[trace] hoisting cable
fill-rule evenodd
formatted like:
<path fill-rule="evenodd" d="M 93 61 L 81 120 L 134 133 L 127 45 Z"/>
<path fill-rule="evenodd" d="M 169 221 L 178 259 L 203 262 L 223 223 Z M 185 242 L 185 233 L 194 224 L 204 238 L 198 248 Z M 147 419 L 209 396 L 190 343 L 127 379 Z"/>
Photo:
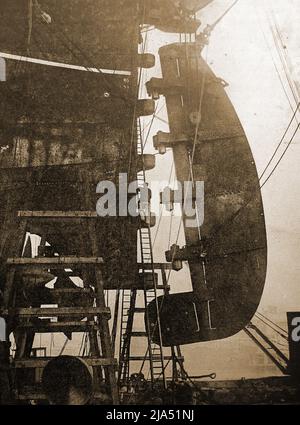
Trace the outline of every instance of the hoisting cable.
<path fill-rule="evenodd" d="M 286 335 L 282 333 L 277 329 L 271 325 L 262 318 L 260 317 L 256 314 L 255 313 L 255 317 L 271 329 L 279 335 L 286 340 L 288 340 L 288 339 L 287 335 Z"/>
<path fill-rule="evenodd" d="M 293 122 L 297 115 L 300 105 L 300 103 L 298 103 L 296 110 L 295 110 L 291 119 L 286 130 L 283 135 L 276 148 L 268 163 L 267 164 L 259 178 L 259 180 L 261 180 L 263 176 L 264 176 L 273 160 L 275 157 L 279 149 L 284 141 L 287 134 Z"/>
<path fill-rule="evenodd" d="M 286 334 L 287 336 L 288 334 L 288 332 L 277 324 L 270 319 L 266 317 L 266 316 L 259 312 L 255 313 L 261 316 L 266 320 L 273 324 L 275 326 L 280 330 Z"/>
<path fill-rule="evenodd" d="M 217 228 L 210 237 L 210 241 L 213 241 L 215 238 L 220 232 L 222 230 L 227 226 L 232 223 L 239 214 L 255 199 L 257 191 L 255 189 L 250 195 L 250 197 L 232 216 L 224 223 Z M 289 141 L 286 149 L 280 160 L 276 165 L 273 170 L 272 175 L 277 167 L 278 167 L 279 163 L 283 158 L 283 157 L 293 141 L 299 129 L 299 123 L 296 129 L 296 130 L 292 136 Z M 300 105 L 300 102 L 297 106 L 296 110 L 294 112 L 292 119 L 289 124 L 282 137 L 284 141 L 285 136 L 287 133 L 292 124 L 293 120 L 294 120 L 298 109 Z M 267 179 L 260 187 L 260 189 L 264 186 L 271 177 L 271 173 Z M 281 139 L 279 143 L 283 143 L 281 141 Z"/>
<path fill-rule="evenodd" d="M 265 41 L 266 46 L 268 50 L 270 53 L 271 58 L 282 88 L 291 109 L 293 112 L 294 108 L 288 92 L 285 86 L 284 82 L 277 65 L 270 45 L 265 32 L 262 25 L 261 20 L 258 14 L 257 7 L 257 6 L 253 4 L 254 10 L 257 15 L 260 28 Z M 293 95 L 293 99 L 295 102 L 295 97 L 292 89 L 288 81 L 289 86 L 292 94 Z"/>
<path fill-rule="evenodd" d="M 205 28 L 202 34 L 208 39 L 210 36 L 212 32 L 216 27 L 227 15 L 234 7 L 239 1 L 240 0 L 235 0 L 225 11 L 212 25 L 208 24 Z"/>
<path fill-rule="evenodd" d="M 283 366 L 270 352 L 264 345 L 263 343 L 259 341 L 257 337 L 246 327 L 245 329 L 244 327 L 244 331 L 247 335 L 263 352 L 263 353 L 267 355 L 267 356 L 284 375 L 286 372 L 286 367 Z M 252 325 L 250 324 L 251 325 L 250 330 L 252 327 Z M 264 338 L 263 338 L 265 342 L 266 342 Z"/>
<path fill-rule="evenodd" d="M 288 363 L 288 359 L 284 353 L 271 341 L 269 337 L 262 332 L 258 327 L 251 322 L 250 322 L 248 326 L 248 329 L 252 329 L 261 337 L 264 342 L 268 344 L 271 349 L 275 352 L 278 357 L 286 363 Z"/>
<path fill-rule="evenodd" d="M 29 56 L 31 41 L 33 25 L 33 0 L 29 0 L 28 9 L 28 29 L 27 48 L 27 53 Z"/>
<path fill-rule="evenodd" d="M 212 30 L 223 20 L 232 9 L 236 6 L 239 1 L 240 0 L 235 0 L 224 12 L 214 23 L 210 26 Z"/>
<path fill-rule="evenodd" d="M 285 63 L 286 67 L 286 72 L 288 76 L 289 80 L 297 93 L 295 93 L 295 97 L 299 100 L 299 93 L 296 88 L 291 74 L 292 74 L 290 69 L 289 68 L 289 64 L 290 60 L 288 56 L 288 47 L 284 44 L 281 32 L 280 31 L 276 18 L 273 11 L 270 12 L 273 17 L 274 24 L 277 36 L 277 39 L 280 44 L 279 45 L 279 49 L 283 58 L 283 62 Z M 276 40 L 276 35 L 275 37 L 275 42 Z"/>
<path fill-rule="evenodd" d="M 144 150 L 148 141 L 153 124 L 156 117 L 156 113 L 162 109 L 163 109 L 164 105 L 161 106 L 159 110 L 158 109 L 158 102 L 155 107 L 155 110 L 148 128 L 147 134 L 143 143 L 143 150 Z"/>
<path fill-rule="evenodd" d="M 292 143 L 298 132 L 300 125 L 300 123 L 299 123 L 296 128 L 296 129 L 293 134 L 292 137 L 288 143 L 282 154 L 277 162 L 273 168 L 269 175 L 264 182 L 260 187 L 261 190 L 270 179 L 280 164 L 285 155 Z"/>
<path fill-rule="evenodd" d="M 272 35 L 275 46 L 286 77 L 291 91 L 293 95 L 296 105 L 299 101 L 299 93 L 297 89 L 292 78 L 291 79 L 290 71 L 288 65 L 288 58 L 286 52 L 286 47 L 283 42 L 276 20 L 275 16 L 273 11 L 269 11 L 268 15 L 266 8 L 263 6 L 264 13 L 268 22 L 269 27 Z M 269 15 L 273 15 L 271 19 Z"/>
<path fill-rule="evenodd" d="M 58 356 L 61 356 L 63 353 L 69 341 L 69 340 L 68 336 L 65 340 L 65 341 L 61 350 Z"/>
<path fill-rule="evenodd" d="M 143 128 L 142 130 L 142 134 L 144 134 L 147 128 L 151 125 L 152 121 L 152 120 L 146 124 Z M 161 112 L 161 111 L 164 107 L 166 105 L 162 105 L 158 111 L 157 110 L 156 114 L 152 115 L 155 117 L 153 118 L 161 119 L 156 115 Z"/>

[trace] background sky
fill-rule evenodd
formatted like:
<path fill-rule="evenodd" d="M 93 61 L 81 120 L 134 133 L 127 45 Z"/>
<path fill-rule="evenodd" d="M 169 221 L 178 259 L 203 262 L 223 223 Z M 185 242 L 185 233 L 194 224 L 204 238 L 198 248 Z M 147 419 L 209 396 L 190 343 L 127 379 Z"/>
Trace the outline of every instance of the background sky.
<path fill-rule="evenodd" d="M 300 2 L 296 0 L 241 0 L 215 29 L 211 37 L 208 49 L 204 52 L 211 67 L 218 77 L 223 78 L 229 85 L 226 90 L 235 108 L 244 128 L 256 162 L 259 175 L 263 171 L 289 124 L 299 98 L 300 64 Z M 300 151 L 300 133 L 298 133 L 277 169 L 262 190 L 267 228 L 268 246 L 268 271 L 264 293 L 259 310 L 286 327 L 286 311 L 300 311 L 300 257 L 299 253 L 300 233 L 300 175 L 299 171 Z M 249 354 L 260 356 L 258 349 L 242 333 L 223 341 L 195 344 L 183 348 L 186 360 L 186 367 L 193 375 L 214 371 L 220 379 L 260 376 L 277 373 L 276 369 L 266 365 L 265 369 L 258 364 L 249 364 Z M 155 259 L 164 261 L 164 253 L 172 243 L 176 241 L 179 220 L 168 217 L 163 217 L 160 223 L 159 231 L 153 229 Z M 216 21 L 233 1 L 227 0 L 217 0 L 198 14 L 203 27 Z M 172 153 L 163 156 L 157 155 L 156 169 L 148 173 L 148 180 L 169 179 L 172 162 Z M 158 31 L 149 31 L 145 51 L 156 53 L 160 46 L 179 40 L 178 36 L 162 33 Z M 172 272 L 170 281 L 173 292 L 190 289 L 189 271 L 186 266 L 181 273 Z M 168 132 L 168 125 L 160 119 L 155 119 L 147 141 L 146 152 L 154 152 L 152 146 L 152 135 L 160 130 Z M 297 124 L 295 120 L 269 170 L 271 171 L 289 141 Z M 275 31 L 275 21 L 279 27 L 284 47 L 277 51 L 271 28 Z M 156 67 L 143 72 L 143 82 L 154 76 L 160 76 L 159 57 Z M 291 90 L 280 54 L 285 58 L 286 65 L 289 69 L 289 77 L 295 81 L 293 85 L 294 95 Z M 159 117 L 165 120 L 167 117 L 163 98 L 159 102 Z M 184 236 L 181 231 L 179 245 L 184 245 Z M 149 124 L 146 118 L 143 125 Z"/>

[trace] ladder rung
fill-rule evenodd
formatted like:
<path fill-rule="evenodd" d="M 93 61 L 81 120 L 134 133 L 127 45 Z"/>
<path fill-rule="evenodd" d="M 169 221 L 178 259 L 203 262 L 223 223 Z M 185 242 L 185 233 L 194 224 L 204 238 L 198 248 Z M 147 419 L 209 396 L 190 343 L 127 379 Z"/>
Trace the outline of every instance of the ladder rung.
<path fill-rule="evenodd" d="M 146 356 L 133 356 L 128 359 L 131 361 L 137 361 L 150 360 L 150 356 L 144 357 Z M 166 361 L 172 360 L 173 357 L 171 356 L 165 356 L 162 358 Z M 183 356 L 177 359 L 180 360 L 184 360 Z M 152 355 L 152 360 L 154 361 L 157 359 L 153 359 L 153 356 Z M 160 356 L 159 359 L 156 360 L 160 360 Z"/>
<path fill-rule="evenodd" d="M 147 337 L 148 333 L 147 335 L 147 332 L 143 331 L 134 331 L 130 333 L 130 336 L 135 337 Z"/>
<path fill-rule="evenodd" d="M 51 295 L 70 294 L 87 294 L 94 298 L 96 297 L 96 295 L 94 291 L 92 289 L 88 288 L 83 288 L 77 287 L 79 288 L 67 288 L 55 289 L 51 289 Z"/>

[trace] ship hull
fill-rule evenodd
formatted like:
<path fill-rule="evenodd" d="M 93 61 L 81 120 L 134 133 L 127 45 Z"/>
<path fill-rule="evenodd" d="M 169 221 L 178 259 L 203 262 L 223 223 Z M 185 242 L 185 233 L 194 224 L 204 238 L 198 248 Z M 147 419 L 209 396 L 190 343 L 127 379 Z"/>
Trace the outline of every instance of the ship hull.
<path fill-rule="evenodd" d="M 202 58 L 196 44 L 181 45 L 175 44 L 160 48 L 160 55 L 163 78 L 159 83 L 154 82 L 166 99 L 170 128 L 167 145 L 173 149 L 177 178 L 180 183 L 189 182 L 194 185 L 197 181 L 204 183 L 204 197 L 203 201 L 204 221 L 191 228 L 189 219 L 183 210 L 184 231 L 186 240 L 185 255 L 182 259 L 188 261 L 193 288 L 193 292 L 167 295 L 161 300 L 162 305 L 161 316 L 163 343 L 168 346 L 220 339 L 230 337 L 245 327 L 253 316 L 259 304 L 263 291 L 266 276 L 267 252 L 265 221 L 259 180 L 253 156 L 247 138 L 234 108 L 225 90 L 225 83 L 217 78 Z M 149 305 L 149 313 L 152 323 L 156 322 L 155 304 Z M 172 260 L 180 257 L 180 250 L 174 251 Z M 155 339 L 158 343 L 158 334 Z"/>

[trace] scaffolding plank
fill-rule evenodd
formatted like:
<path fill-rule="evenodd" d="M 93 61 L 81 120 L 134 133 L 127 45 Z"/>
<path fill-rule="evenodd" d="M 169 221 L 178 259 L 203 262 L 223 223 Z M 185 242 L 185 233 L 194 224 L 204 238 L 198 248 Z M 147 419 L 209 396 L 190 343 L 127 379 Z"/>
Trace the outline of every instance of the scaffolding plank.
<path fill-rule="evenodd" d="M 26 368 L 44 368 L 50 360 L 54 359 L 56 357 L 41 357 L 39 358 L 19 359 L 14 361 L 13 363 L 14 367 L 18 369 L 19 368 L 23 369 Z M 94 367 L 117 365 L 117 361 L 116 359 L 108 358 L 80 358 L 88 365 Z"/>
<path fill-rule="evenodd" d="M 97 211 L 18 211 L 18 217 L 23 218 L 38 218 L 69 219 L 93 218 L 97 218 L 99 217 L 96 212 Z"/>
<path fill-rule="evenodd" d="M 27 401 L 32 400 L 45 401 L 47 400 L 47 396 L 41 391 L 35 390 L 35 388 L 30 389 L 29 387 L 28 389 L 21 393 L 16 394 L 16 399 L 20 401 Z M 93 395 L 93 399 L 96 400 L 101 400 L 102 402 L 111 403 L 111 399 L 104 393 L 100 392 L 95 392 Z"/>
<path fill-rule="evenodd" d="M 106 307 L 60 307 L 56 308 L 23 308 L 9 309 L 0 311 L 2 316 L 8 316 L 31 317 L 50 317 L 77 316 L 81 317 L 84 316 L 101 315 L 105 315 L 110 316 L 110 309 Z"/>
<path fill-rule="evenodd" d="M 150 359 L 150 357 L 148 355 L 147 357 L 143 356 L 130 356 L 129 360 L 132 361 L 145 361 L 143 360 L 149 361 Z M 166 361 L 170 361 L 174 359 L 173 358 L 172 356 L 164 356 L 164 360 Z M 160 356 L 158 355 L 156 356 L 152 356 L 152 360 L 157 361 L 155 360 L 160 360 Z M 177 356 L 177 359 L 182 361 L 185 359 L 182 357 L 178 358 Z"/>
<path fill-rule="evenodd" d="M 92 265 L 103 264 L 103 257 L 88 257 L 66 256 L 61 256 L 59 257 L 45 257 L 27 258 L 23 257 L 7 258 L 7 265 L 12 266 L 38 266 L 42 267 L 49 266 L 49 267 L 54 266 L 65 266 L 88 265 Z"/>
<path fill-rule="evenodd" d="M 153 268 L 155 270 L 171 270 L 172 268 L 172 264 L 170 263 L 158 263 L 156 262 L 152 264 L 151 262 L 149 263 L 143 263 L 145 264 L 140 263 L 137 265 L 141 268 L 139 269 L 147 270 L 151 270 L 152 272 Z"/>
<path fill-rule="evenodd" d="M 99 325 L 92 321 L 80 321 L 58 322 L 51 322 L 44 320 L 37 323 L 27 322 L 18 325 L 18 328 L 35 330 L 35 332 L 40 333 L 64 332 L 66 331 L 75 332 L 84 332 L 92 329 L 97 330 L 99 329 Z"/>
<path fill-rule="evenodd" d="M 96 296 L 95 292 L 90 288 L 83 288 L 79 287 L 77 288 L 67 288 L 55 289 L 51 289 L 51 294 L 55 296 L 55 295 L 70 294 L 86 294 L 90 296 L 91 298 Z"/>

